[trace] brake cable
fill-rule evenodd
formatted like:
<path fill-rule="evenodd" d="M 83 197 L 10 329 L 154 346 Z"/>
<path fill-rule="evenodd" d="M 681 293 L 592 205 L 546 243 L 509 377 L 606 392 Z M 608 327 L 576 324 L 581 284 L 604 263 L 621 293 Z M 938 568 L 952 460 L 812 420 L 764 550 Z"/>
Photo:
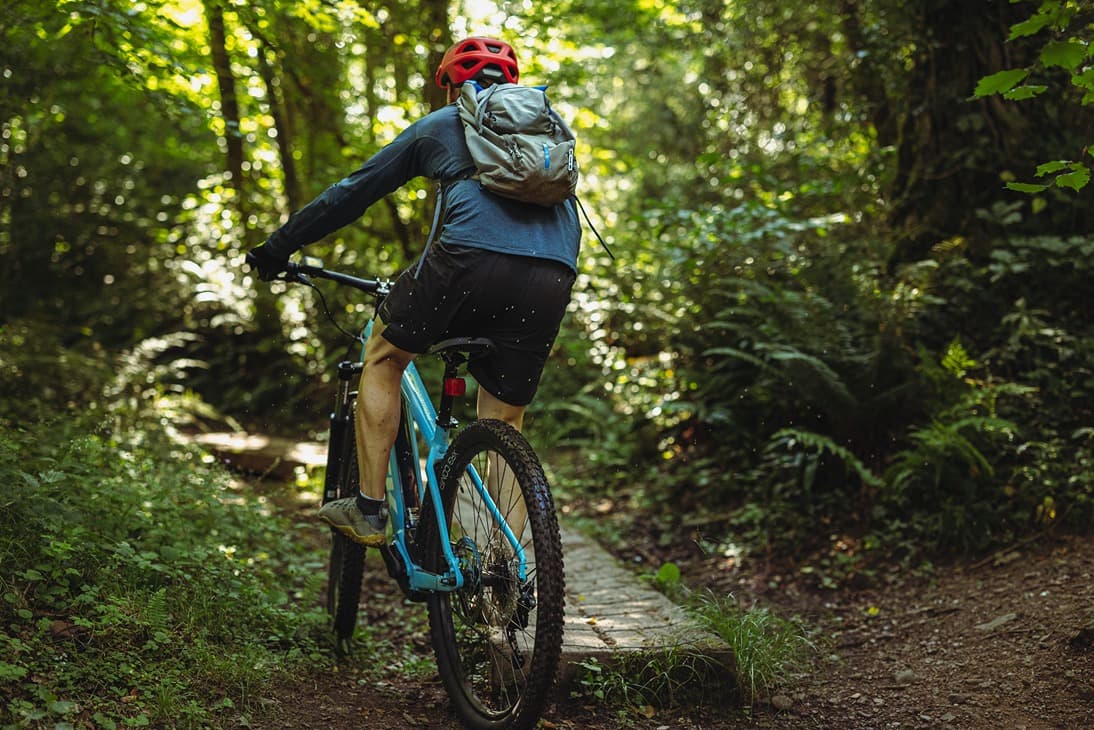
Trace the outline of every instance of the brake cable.
<path fill-rule="evenodd" d="M 355 334 L 350 332 L 340 325 L 330 310 L 325 297 L 320 288 L 311 281 L 310 277 L 298 276 L 298 281 L 301 281 L 315 291 L 319 298 L 323 311 L 332 324 L 344 335 L 352 341 L 348 348 L 352 348 L 357 343 L 364 345 L 365 340 L 361 334 Z"/>

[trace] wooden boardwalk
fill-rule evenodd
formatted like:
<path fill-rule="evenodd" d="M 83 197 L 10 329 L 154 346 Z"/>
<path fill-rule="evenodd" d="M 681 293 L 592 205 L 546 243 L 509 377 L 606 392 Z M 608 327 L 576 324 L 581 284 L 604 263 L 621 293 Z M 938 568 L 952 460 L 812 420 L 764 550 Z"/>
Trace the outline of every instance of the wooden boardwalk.
<path fill-rule="evenodd" d="M 724 674 L 724 680 L 731 686 L 732 652 L 720 638 L 699 625 L 679 606 L 643 582 L 630 570 L 622 566 L 604 549 L 583 534 L 564 525 L 562 529 L 563 552 L 566 569 L 566 611 L 563 653 L 562 681 L 566 683 L 582 663 L 594 660 L 605 667 L 624 661 L 643 661 L 664 666 L 667 660 L 678 662 L 685 656 L 703 659 L 708 674 Z"/>

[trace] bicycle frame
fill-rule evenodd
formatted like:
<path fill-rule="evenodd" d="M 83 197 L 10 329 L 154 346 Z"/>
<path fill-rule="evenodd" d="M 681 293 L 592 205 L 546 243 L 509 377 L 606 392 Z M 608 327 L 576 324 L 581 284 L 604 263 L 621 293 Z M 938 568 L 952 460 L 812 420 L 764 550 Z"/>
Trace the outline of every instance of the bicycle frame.
<path fill-rule="evenodd" d="M 432 503 L 437 523 L 445 533 L 448 525 L 444 511 L 436 469 L 436 465 L 444 459 L 450 444 L 450 433 L 455 421 L 441 424 L 424 383 L 414 363 L 410 363 L 403 375 L 401 386 L 402 397 L 407 406 L 412 420 L 426 444 L 425 480 L 422 479 L 417 439 L 411 439 L 412 460 L 418 469 L 419 504 Z M 407 572 L 407 584 L 412 591 L 452 591 L 463 587 L 464 580 L 459 561 L 453 552 L 450 539 L 446 535 L 439 541 L 449 570 L 441 575 L 422 568 L 411 556 L 406 531 L 407 517 L 399 471 L 394 450 L 389 457 L 389 477 L 387 499 L 392 536 L 389 547 L 397 552 Z M 475 468 L 469 465 L 468 472 L 474 486 L 511 547 L 518 562 L 518 578 L 522 581 L 527 580 L 527 557 L 521 544 L 511 529 Z M 364 331 L 365 342 L 371 334 L 373 324 L 370 320 Z M 426 501 L 426 489 L 430 497 Z"/>

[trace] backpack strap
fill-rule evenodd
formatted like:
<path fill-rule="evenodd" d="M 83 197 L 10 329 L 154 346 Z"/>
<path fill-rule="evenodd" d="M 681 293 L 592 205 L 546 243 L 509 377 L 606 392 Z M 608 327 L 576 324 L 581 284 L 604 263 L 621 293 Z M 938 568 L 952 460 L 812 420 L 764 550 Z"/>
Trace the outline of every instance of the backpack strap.
<path fill-rule="evenodd" d="M 600 235 L 588 215 L 583 205 L 577 195 L 574 195 L 573 198 L 585 219 L 586 222 L 603 249 L 607 252 L 612 261 L 616 260 L 614 254 Z"/>
<path fill-rule="evenodd" d="M 439 231 L 439 225 L 442 215 L 444 207 L 444 200 L 447 187 L 442 181 L 439 186 L 436 206 L 430 231 L 424 248 L 414 273 L 414 277 L 416 280 L 428 252 Z"/>
<path fill-rule="evenodd" d="M 477 106 L 475 119 L 477 131 L 481 134 L 483 127 L 485 114 L 488 102 L 490 98 L 501 85 L 495 84 L 489 87 L 481 99 L 477 99 Z"/>

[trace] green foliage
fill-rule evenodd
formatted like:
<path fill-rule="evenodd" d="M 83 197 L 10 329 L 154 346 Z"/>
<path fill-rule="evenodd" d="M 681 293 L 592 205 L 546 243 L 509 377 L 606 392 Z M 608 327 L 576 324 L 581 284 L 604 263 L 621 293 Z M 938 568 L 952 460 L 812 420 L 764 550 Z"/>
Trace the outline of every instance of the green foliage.
<path fill-rule="evenodd" d="M 689 307 L 665 322 L 677 349 L 649 360 L 662 367 L 653 378 L 620 350 L 606 360 L 616 379 L 594 401 L 597 409 L 587 444 L 610 444 L 610 456 L 599 453 L 593 458 L 632 461 L 636 435 L 657 426 L 659 474 L 634 487 L 634 471 L 593 470 L 597 492 L 604 494 L 604 478 L 652 504 L 683 505 L 687 511 L 719 513 L 730 538 L 754 546 L 785 547 L 817 538 L 816 521 L 868 531 L 865 542 L 875 549 L 904 553 L 947 548 L 980 550 L 1033 528 L 1062 522 L 1080 528 L 1090 514 L 1090 473 L 1083 447 L 1054 436 L 1082 427 L 1082 403 L 1088 402 L 1090 336 L 1088 323 L 1079 321 L 1091 239 L 1018 238 L 997 247 L 978 265 L 959 255 L 909 269 L 893 283 L 861 257 L 849 273 L 822 247 L 807 246 L 820 229 L 773 216 L 761 228 L 737 211 L 738 220 L 721 211 L 702 219 L 722 248 L 704 261 L 705 229 L 673 229 L 681 239 L 681 273 L 694 281 Z M 862 564 L 824 566 L 819 579 L 864 572 Z M 645 414 L 645 423 L 607 415 L 614 412 Z M 1061 448 L 1072 449 L 1072 456 L 1040 458 Z M 748 237 L 747 249 L 724 243 Z M 1033 474 L 1056 474 L 1038 486 Z M 569 445 L 578 447 L 586 435 L 577 433 Z M 702 269 L 682 271 L 700 258 Z M 1051 291 L 1035 282 L 1057 282 Z"/>
<path fill-rule="evenodd" d="M 711 210 L 704 215 L 679 213 L 679 218 L 697 225 L 673 227 L 661 245 L 676 246 L 678 267 L 664 273 L 666 279 L 683 278 L 681 301 L 689 303 L 665 321 L 664 330 L 677 343 L 675 351 L 654 360 L 672 365 L 674 386 L 643 410 L 664 432 L 659 448 L 682 500 L 689 505 L 738 499 L 759 485 L 749 477 L 763 463 L 785 462 L 785 469 L 776 479 L 788 479 L 801 500 L 811 501 L 818 470 L 824 481 L 834 462 L 824 466 L 824 453 L 839 458 L 863 475 L 870 469 L 847 448 L 852 443 L 866 453 L 887 434 L 884 419 L 894 414 L 890 408 L 907 396 L 898 379 L 906 368 L 891 345 L 875 334 L 878 324 L 870 307 L 877 278 L 867 262 L 848 275 L 839 271 L 838 261 L 849 254 L 847 248 L 828 252 L 813 245 L 818 237 L 827 236 L 834 226 L 829 221 L 798 221 L 762 206 L 743 206 L 733 210 Z M 768 441 L 787 444 L 786 429 L 817 433 L 829 440 L 814 458 L 763 447 Z M 642 388 L 644 381 L 658 389 L 663 380 L 644 380 L 640 377 L 617 396 L 631 402 L 651 395 Z M 756 476 L 771 485 L 770 477 Z M 885 317 L 901 315 L 902 308 Z"/>
<path fill-rule="evenodd" d="M 314 638 L 326 622 L 312 600 L 301 604 L 298 597 L 316 595 L 319 578 L 303 541 L 291 537 L 295 528 L 276 518 L 258 500 L 242 498 L 227 475 L 203 463 L 199 453 L 178 447 L 151 429 L 109 435 L 86 431 L 80 422 L 0 428 L 0 564 L 6 566 L 0 576 L 0 638 L 5 654 L 1 715 L 6 722 L 87 721 L 93 709 L 97 725 L 223 725 L 256 711 L 261 691 L 273 675 L 318 654 Z"/>
<path fill-rule="evenodd" d="M 176 70 L 171 63 L 159 70 L 159 51 L 181 40 L 170 36 L 150 6 L 130 11 L 113 2 L 48 4 L 20 1 L 0 21 L 0 67 L 5 81 L 0 96 L 2 139 L 0 154 L 0 253 L 8 263 L 0 274 L 0 307 L 5 319 L 19 315 L 60 325 L 75 322 L 71 334 L 113 343 L 147 335 L 177 307 L 183 293 L 173 285 L 168 259 L 176 254 L 168 225 L 195 181 L 210 171 L 199 151 L 213 141 L 202 123 L 202 110 L 184 95 L 174 96 L 144 83 L 150 66 L 171 76 Z M 158 290 L 155 297 L 146 296 L 147 289 Z"/>
<path fill-rule="evenodd" d="M 1011 25 L 1008 41 L 1043 35 L 1044 30 L 1051 30 L 1057 36 L 1044 43 L 1035 61 L 1025 67 L 1000 71 L 980 79 L 973 93 L 974 99 L 999 94 L 1008 100 L 1019 101 L 1039 96 L 1050 88 L 1047 84 L 1015 86 L 1033 73 L 1048 76 L 1055 67 L 1069 74 L 1070 85 L 1083 92 L 1079 104 L 1084 107 L 1094 101 L 1094 67 L 1089 67 L 1087 59 L 1091 57 L 1092 27 L 1087 14 L 1085 18 L 1080 4 L 1069 0 L 1044 0 L 1033 15 L 1023 21 Z M 1091 174 L 1087 163 L 1083 161 L 1061 160 L 1038 165 L 1035 176 L 1055 175 L 1052 182 L 1044 185 L 1025 183 L 1007 182 L 1007 188 L 1023 193 L 1040 193 L 1052 186 L 1080 191 L 1089 183 Z M 1065 88 L 1061 95 L 1066 99 L 1072 90 Z M 1069 32 L 1067 38 L 1058 36 Z"/>
<path fill-rule="evenodd" d="M 81 408 L 95 408 L 98 395 L 112 376 L 110 365 L 105 359 L 102 347 L 95 342 L 85 342 L 85 347 L 63 347 L 58 333 L 47 322 L 27 320 L 13 320 L 0 324 L 0 422 L 27 420 L 34 422 L 75 408 L 78 403 Z"/>
<path fill-rule="evenodd" d="M 999 538 L 992 531 L 1006 526 L 1009 515 L 1002 509 L 1007 503 L 1002 499 L 991 463 L 975 442 L 978 437 L 1013 436 L 1014 424 L 1000 419 L 969 417 L 949 423 L 937 422 L 911 431 L 910 436 L 913 446 L 899 453 L 886 475 L 890 490 L 882 504 L 915 526 L 919 539 L 942 545 L 955 544 L 964 549 L 981 549 Z"/>
<path fill-rule="evenodd" d="M 1028 69 L 1013 69 L 999 72 L 985 77 L 979 81 L 974 92 L 974 96 L 979 97 L 1000 93 L 1005 94 L 1026 77 L 1029 73 Z"/>

